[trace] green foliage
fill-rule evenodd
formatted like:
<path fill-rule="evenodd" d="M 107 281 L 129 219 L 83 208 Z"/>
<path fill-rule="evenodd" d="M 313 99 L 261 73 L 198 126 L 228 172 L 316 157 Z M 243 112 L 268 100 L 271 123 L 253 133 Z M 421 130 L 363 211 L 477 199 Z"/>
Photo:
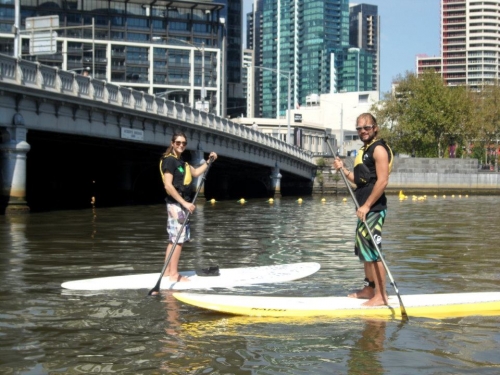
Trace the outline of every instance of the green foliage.
<path fill-rule="evenodd" d="M 333 176 L 333 180 L 337 183 L 340 181 L 341 177 L 340 178 L 340 173 L 338 172 L 334 173 L 329 175 L 332 176 Z"/>
<path fill-rule="evenodd" d="M 318 169 L 316 172 L 316 177 L 317 183 L 321 186 L 325 185 L 324 184 L 324 178 L 322 169 Z"/>
<path fill-rule="evenodd" d="M 316 160 L 316 165 L 320 167 L 324 167 L 326 166 L 326 162 L 324 158 L 322 157 L 321 157 Z"/>
<path fill-rule="evenodd" d="M 446 86 L 441 75 L 429 70 L 418 77 L 412 73 L 408 72 L 405 77 L 399 79 L 394 95 L 387 94 L 384 99 L 383 104 L 372 108 L 375 116 L 382 129 L 380 135 L 389 142 L 395 152 L 408 154 L 419 157 L 444 157 L 449 144 L 457 144 L 457 150 L 475 137 L 473 124 L 477 114 L 476 96 L 465 87 L 452 87 Z"/>

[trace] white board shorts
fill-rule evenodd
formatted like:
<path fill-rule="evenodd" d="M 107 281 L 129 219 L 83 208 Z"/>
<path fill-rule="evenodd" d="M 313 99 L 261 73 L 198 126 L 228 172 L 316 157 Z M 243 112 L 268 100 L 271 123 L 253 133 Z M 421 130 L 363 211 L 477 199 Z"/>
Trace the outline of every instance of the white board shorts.
<path fill-rule="evenodd" d="M 168 218 L 167 223 L 167 231 L 169 235 L 169 242 L 174 243 L 185 220 L 186 220 L 187 214 L 184 208 L 183 208 L 177 203 L 167 203 Z M 190 231 L 189 218 L 188 221 L 182 231 L 177 243 L 180 244 L 190 241 Z"/>

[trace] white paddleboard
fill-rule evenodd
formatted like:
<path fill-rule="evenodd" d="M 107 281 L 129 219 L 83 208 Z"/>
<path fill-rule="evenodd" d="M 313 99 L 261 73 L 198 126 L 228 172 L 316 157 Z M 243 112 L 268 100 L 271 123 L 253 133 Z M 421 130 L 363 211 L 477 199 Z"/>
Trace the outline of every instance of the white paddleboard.
<path fill-rule="evenodd" d="M 254 267 L 220 269 L 220 276 L 199 276 L 193 271 L 180 272 L 181 275 L 188 277 L 190 281 L 182 282 L 172 282 L 165 276 L 161 283 L 160 289 L 165 290 L 180 290 L 197 289 L 226 288 L 256 284 L 275 283 L 291 281 L 305 277 L 315 273 L 320 269 L 320 264 L 313 262 L 304 262 L 299 263 Z M 61 284 L 62 288 L 73 290 L 102 290 L 125 289 L 150 289 L 154 287 L 158 281 L 161 273 L 152 273 L 148 274 L 140 274 L 97 278 L 80 280 L 65 282 Z"/>
<path fill-rule="evenodd" d="M 361 305 L 367 300 L 344 297 L 284 297 L 262 296 L 246 296 L 196 293 L 173 293 L 174 297 L 182 302 L 206 309 L 230 314 L 265 317 L 319 317 L 323 316 L 334 317 L 401 317 L 401 309 L 397 296 L 390 296 L 388 306 L 366 307 Z M 409 317 L 447 318 L 477 315 L 500 315 L 500 292 L 483 292 L 478 293 L 425 294 L 401 296 L 404 306 Z"/>

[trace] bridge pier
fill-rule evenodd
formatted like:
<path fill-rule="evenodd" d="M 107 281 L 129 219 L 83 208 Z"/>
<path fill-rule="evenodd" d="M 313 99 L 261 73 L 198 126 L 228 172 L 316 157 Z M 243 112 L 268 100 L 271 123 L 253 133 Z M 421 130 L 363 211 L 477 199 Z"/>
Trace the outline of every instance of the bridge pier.
<path fill-rule="evenodd" d="M 26 141 L 26 136 L 27 132 L 23 116 L 19 113 L 15 113 L 12 119 L 12 125 L 4 128 L 0 134 L 0 166 L 1 200 L 5 205 L 5 214 L 12 214 L 29 212 L 29 208 L 26 200 L 26 177 L 27 173 L 26 166 L 27 154 L 31 147 Z"/>
<path fill-rule="evenodd" d="M 30 149 L 30 145 L 24 141 L 15 142 L 1 143 L 0 148 L 1 155 L 2 199 L 6 203 L 5 214 L 13 214 L 29 212 L 29 207 L 26 200 L 26 166 L 27 154 Z"/>
<path fill-rule="evenodd" d="M 282 176 L 278 165 L 276 162 L 274 169 L 273 167 L 272 173 L 270 177 L 272 182 L 271 185 L 273 198 L 281 198 L 281 180 Z"/>

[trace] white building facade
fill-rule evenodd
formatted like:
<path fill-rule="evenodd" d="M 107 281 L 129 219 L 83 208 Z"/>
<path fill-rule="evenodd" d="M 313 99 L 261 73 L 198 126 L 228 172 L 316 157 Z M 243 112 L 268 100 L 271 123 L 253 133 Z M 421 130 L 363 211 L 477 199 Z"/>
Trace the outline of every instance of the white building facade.
<path fill-rule="evenodd" d="M 336 154 L 347 156 L 358 150 L 362 145 L 355 130 L 357 117 L 363 113 L 370 112 L 372 106 L 379 101 L 379 91 L 368 91 L 366 92 L 348 92 L 335 94 L 309 95 L 305 105 L 290 111 L 290 122 L 287 116 L 279 119 L 259 118 L 237 118 L 232 120 L 251 127 L 255 123 L 261 131 L 288 142 L 287 137 L 289 133 L 293 138 L 291 143 L 316 155 L 332 155 L 331 151 L 325 141 L 325 137 L 327 137 Z"/>

